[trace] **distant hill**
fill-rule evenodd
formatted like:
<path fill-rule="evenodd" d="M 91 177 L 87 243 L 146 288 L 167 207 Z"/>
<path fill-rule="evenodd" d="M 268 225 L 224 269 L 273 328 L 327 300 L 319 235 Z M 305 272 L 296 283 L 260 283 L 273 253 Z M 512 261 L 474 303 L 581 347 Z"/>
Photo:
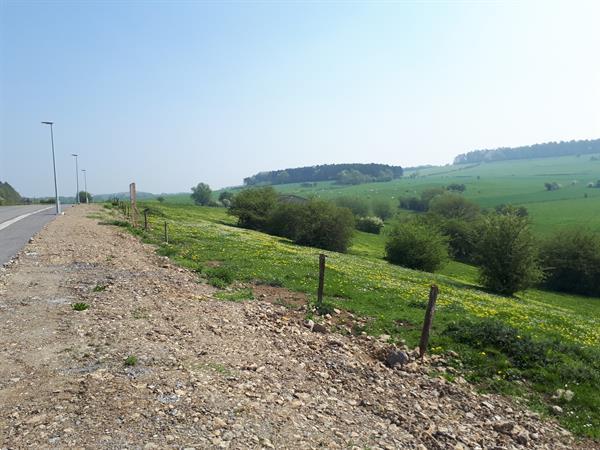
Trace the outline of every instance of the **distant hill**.
<path fill-rule="evenodd" d="M 600 139 L 594 140 L 577 140 L 545 143 L 519 147 L 477 150 L 456 156 L 454 160 L 454 164 L 464 164 L 486 162 L 507 160 L 539 158 L 574 155 L 596 153 L 600 152 Z"/>
<path fill-rule="evenodd" d="M 359 184 L 364 182 L 377 181 L 388 181 L 392 179 L 401 177 L 403 174 L 403 168 L 399 166 L 392 166 L 385 164 L 357 164 L 334 164 L 311 166 L 296 168 L 291 168 L 273 171 L 261 172 L 250 177 L 244 178 L 244 184 L 249 186 L 254 185 L 269 184 L 274 185 L 280 184 L 310 182 L 327 181 L 336 181 L 342 184 Z"/>
<path fill-rule="evenodd" d="M 0 205 L 12 205 L 21 203 L 22 199 L 18 192 L 7 182 L 0 182 Z"/>

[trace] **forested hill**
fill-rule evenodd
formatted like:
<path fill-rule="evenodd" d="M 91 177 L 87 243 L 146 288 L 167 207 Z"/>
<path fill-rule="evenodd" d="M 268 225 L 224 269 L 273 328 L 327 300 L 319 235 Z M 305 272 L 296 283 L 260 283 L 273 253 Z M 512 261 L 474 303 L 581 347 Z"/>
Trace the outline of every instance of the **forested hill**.
<path fill-rule="evenodd" d="M 244 185 L 275 184 L 326 181 L 334 180 L 342 184 L 357 184 L 372 181 L 388 181 L 392 179 L 401 177 L 403 173 L 402 167 L 383 164 L 335 164 L 321 165 L 264 172 L 259 173 L 244 179 Z"/>
<path fill-rule="evenodd" d="M 0 182 L 0 205 L 12 205 L 20 203 L 22 201 L 21 197 L 13 187 L 7 182 Z"/>
<path fill-rule="evenodd" d="M 600 138 L 593 140 L 587 140 L 552 142 L 512 148 L 504 148 L 481 150 L 477 150 L 456 156 L 454 160 L 454 164 L 463 164 L 507 160 L 537 158 L 551 157 L 595 153 L 600 153 Z"/>

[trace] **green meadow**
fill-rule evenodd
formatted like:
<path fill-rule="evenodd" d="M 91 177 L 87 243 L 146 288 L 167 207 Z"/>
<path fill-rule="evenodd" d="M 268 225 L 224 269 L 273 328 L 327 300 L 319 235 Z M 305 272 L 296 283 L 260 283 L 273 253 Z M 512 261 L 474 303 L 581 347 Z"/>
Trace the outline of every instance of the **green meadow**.
<path fill-rule="evenodd" d="M 385 237 L 357 232 L 348 255 L 328 251 L 325 291 L 326 306 L 353 312 L 365 320 L 351 332 L 365 332 L 373 335 L 388 334 L 397 342 L 405 341 L 411 348 L 417 344 L 430 284 L 438 284 L 440 292 L 430 348 L 437 353 L 458 352 L 459 358 L 452 358 L 453 373 L 438 374 L 452 381 L 459 374 L 486 391 L 521 396 L 532 408 L 549 415 L 552 405 L 559 405 L 565 410 L 558 420 L 578 435 L 600 438 L 600 329 L 599 325 L 600 299 L 532 290 L 508 298 L 485 292 L 476 282 L 476 268 L 453 261 L 437 274 L 415 271 L 392 265 L 382 259 Z M 198 276 L 220 287 L 234 283 L 221 297 L 241 301 L 252 296 L 248 289 L 254 283 L 266 283 L 305 293 L 314 303 L 317 284 L 318 249 L 298 246 L 284 239 L 236 227 L 234 219 L 223 209 L 174 204 L 167 200 L 164 204 L 149 201 L 151 232 L 133 231 L 147 241 L 158 245 L 158 252 L 197 272 Z M 571 402 L 551 398 L 558 388 L 572 390 L 576 395 Z M 169 225 L 170 243 L 162 243 L 162 225 L 165 220 Z M 400 180 L 375 186 L 383 190 L 385 184 L 397 186 L 414 180 Z M 421 179 L 414 181 L 414 189 L 425 187 Z M 346 188 L 358 192 L 368 186 Z"/>
<path fill-rule="evenodd" d="M 356 196 L 368 199 L 387 199 L 397 207 L 400 198 L 418 195 L 421 191 L 433 187 L 442 187 L 453 183 L 466 184 L 464 195 L 484 208 L 492 208 L 501 204 L 511 204 L 515 206 L 525 206 L 529 212 L 534 230 L 541 236 L 550 234 L 561 227 L 579 225 L 600 231 L 600 189 L 587 187 L 588 183 L 600 180 L 600 160 L 592 160 L 593 155 L 583 155 L 579 157 L 573 156 L 504 161 L 471 165 L 451 165 L 418 170 L 413 179 L 411 171 L 407 171 L 404 177 L 389 182 L 369 183 L 352 186 L 339 185 L 332 182 L 320 182 L 311 187 L 303 187 L 298 183 L 273 186 L 281 193 L 298 195 L 303 197 L 314 196 L 331 199 L 342 196 Z M 194 203 L 187 194 L 165 195 L 166 203 L 187 204 Z M 544 182 L 558 182 L 562 187 L 555 191 L 546 191 Z"/>

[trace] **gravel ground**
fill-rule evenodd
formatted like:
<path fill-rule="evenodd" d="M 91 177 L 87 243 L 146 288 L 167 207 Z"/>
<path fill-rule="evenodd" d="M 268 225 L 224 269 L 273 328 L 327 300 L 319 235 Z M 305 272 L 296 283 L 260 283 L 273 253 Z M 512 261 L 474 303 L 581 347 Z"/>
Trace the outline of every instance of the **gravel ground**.
<path fill-rule="evenodd" d="M 80 205 L 48 224 L 0 275 L 0 448 L 269 448 L 500 449 L 537 448 L 558 449 L 582 446 L 553 421 L 545 421 L 515 402 L 498 396 L 478 395 L 460 378 L 454 383 L 427 376 L 433 366 L 443 366 L 443 360 L 434 358 L 390 369 L 374 356 L 388 347 L 369 338 L 315 332 L 303 325 L 300 312 L 264 301 L 231 302 L 212 299 L 214 289 L 198 282 L 195 275 L 154 254 L 154 250 L 116 227 L 99 225 L 97 220 L 86 217 L 98 207 Z M 74 311 L 71 305 L 80 301 L 91 305 L 87 311 Z M 135 365 L 124 365 L 129 356 L 137 358 Z"/>

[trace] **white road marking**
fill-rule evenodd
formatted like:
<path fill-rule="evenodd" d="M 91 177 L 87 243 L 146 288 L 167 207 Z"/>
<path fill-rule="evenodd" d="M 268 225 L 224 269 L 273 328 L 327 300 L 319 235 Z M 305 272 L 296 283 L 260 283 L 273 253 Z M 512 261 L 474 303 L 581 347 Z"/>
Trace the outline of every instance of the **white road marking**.
<path fill-rule="evenodd" d="M 0 230 L 2 230 L 15 223 L 27 217 L 40 212 L 53 208 L 53 206 L 52 206 L 45 208 L 21 215 L 7 221 L 0 223 Z"/>

